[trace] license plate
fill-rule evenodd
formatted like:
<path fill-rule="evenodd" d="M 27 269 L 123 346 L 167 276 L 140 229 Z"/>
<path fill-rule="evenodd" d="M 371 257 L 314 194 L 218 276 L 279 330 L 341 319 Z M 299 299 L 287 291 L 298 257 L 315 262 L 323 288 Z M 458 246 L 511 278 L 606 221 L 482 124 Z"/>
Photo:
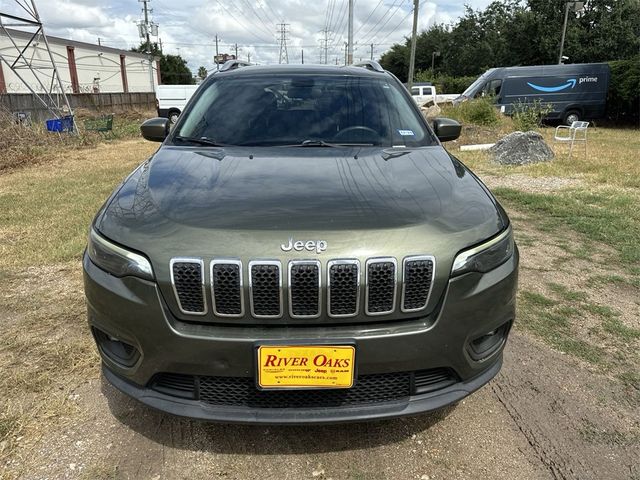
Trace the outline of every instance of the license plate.
<path fill-rule="evenodd" d="M 355 346 L 266 346 L 258 347 L 258 384 L 261 389 L 296 388 L 349 388 L 353 386 L 354 370 Z"/>

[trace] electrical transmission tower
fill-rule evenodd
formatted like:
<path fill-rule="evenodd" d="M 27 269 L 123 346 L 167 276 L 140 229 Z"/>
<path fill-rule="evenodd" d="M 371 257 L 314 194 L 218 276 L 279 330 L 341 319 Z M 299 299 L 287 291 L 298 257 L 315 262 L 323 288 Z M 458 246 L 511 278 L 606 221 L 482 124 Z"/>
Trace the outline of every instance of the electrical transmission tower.
<path fill-rule="evenodd" d="M 0 28 L 2 32 L 10 41 L 11 47 L 0 51 L 0 61 L 8 67 L 44 108 L 50 112 L 57 118 L 66 115 L 72 115 L 72 111 L 53 56 L 34 0 L 15 0 L 4 2 L 0 10 Z M 25 42 L 19 36 L 18 31 L 28 33 L 31 37 Z"/>
<path fill-rule="evenodd" d="M 329 34 L 332 32 L 326 27 L 319 32 L 323 33 L 323 37 L 320 41 L 321 45 L 320 63 L 328 64 L 329 37 Z"/>
<path fill-rule="evenodd" d="M 288 35 L 288 28 L 290 24 L 281 23 L 276 26 L 278 26 L 278 30 L 280 42 L 279 65 L 284 63 L 287 64 L 289 63 L 287 47 L 287 41 L 289 40 Z"/>

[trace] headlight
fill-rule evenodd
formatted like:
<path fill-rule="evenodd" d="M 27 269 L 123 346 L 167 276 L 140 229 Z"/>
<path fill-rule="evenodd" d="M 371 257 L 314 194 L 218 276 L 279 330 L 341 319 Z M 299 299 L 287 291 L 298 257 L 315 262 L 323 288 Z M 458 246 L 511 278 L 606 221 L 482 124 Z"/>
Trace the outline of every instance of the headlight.
<path fill-rule="evenodd" d="M 133 276 L 149 280 L 154 280 L 154 274 L 149 260 L 143 256 L 129 251 L 108 241 L 91 228 L 88 243 L 87 252 L 92 262 L 102 269 L 117 277 Z"/>
<path fill-rule="evenodd" d="M 496 268 L 508 260 L 513 254 L 515 247 L 511 226 L 506 231 L 494 238 L 478 246 L 463 252 L 456 257 L 453 264 L 451 276 L 455 276 L 470 272 L 477 272 L 484 273 Z"/>

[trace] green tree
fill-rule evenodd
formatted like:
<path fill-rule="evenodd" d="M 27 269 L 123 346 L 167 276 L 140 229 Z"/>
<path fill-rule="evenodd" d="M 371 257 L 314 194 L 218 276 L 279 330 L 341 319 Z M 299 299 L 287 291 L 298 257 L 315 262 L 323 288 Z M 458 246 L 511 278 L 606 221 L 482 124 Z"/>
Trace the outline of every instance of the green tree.
<path fill-rule="evenodd" d="M 436 50 L 442 54 L 436 58 L 433 76 L 477 76 L 490 67 L 553 64 L 557 63 L 566 3 L 562 0 L 495 0 L 483 10 L 476 10 L 466 7 L 464 14 L 452 25 L 435 25 L 420 33 L 417 40 L 416 63 L 416 72 L 422 72 L 422 78 L 431 68 L 431 55 Z M 585 0 L 584 9 L 580 12 L 570 11 L 568 21 L 564 52 L 570 63 L 588 63 L 630 59 L 640 51 L 640 0 Z M 380 59 L 382 65 L 406 82 L 409 60 L 409 38 L 403 42 L 392 46 Z"/>
<path fill-rule="evenodd" d="M 150 49 L 153 56 L 159 59 L 161 79 L 162 84 L 194 84 L 195 82 L 193 75 L 186 62 L 180 55 L 174 55 L 164 54 L 161 52 L 157 43 L 152 43 Z M 144 41 L 140 46 L 131 50 L 140 53 L 148 53 L 149 49 Z"/>
<path fill-rule="evenodd" d="M 200 66 L 198 69 L 198 77 L 202 80 L 206 79 L 208 73 L 207 69 L 203 66 Z"/>

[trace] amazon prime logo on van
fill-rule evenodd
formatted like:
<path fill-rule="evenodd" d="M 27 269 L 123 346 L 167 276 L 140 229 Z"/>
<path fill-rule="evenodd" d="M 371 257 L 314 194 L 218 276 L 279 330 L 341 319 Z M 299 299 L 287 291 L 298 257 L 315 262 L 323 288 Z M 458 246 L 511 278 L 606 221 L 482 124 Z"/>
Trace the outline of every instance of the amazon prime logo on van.
<path fill-rule="evenodd" d="M 528 85 L 535 90 L 547 93 L 559 92 L 569 88 L 572 89 L 576 86 L 577 80 L 574 78 L 566 80 L 566 83 L 560 85 L 547 87 L 548 86 L 542 86 L 534 84 L 530 82 L 527 82 L 527 86 Z"/>

